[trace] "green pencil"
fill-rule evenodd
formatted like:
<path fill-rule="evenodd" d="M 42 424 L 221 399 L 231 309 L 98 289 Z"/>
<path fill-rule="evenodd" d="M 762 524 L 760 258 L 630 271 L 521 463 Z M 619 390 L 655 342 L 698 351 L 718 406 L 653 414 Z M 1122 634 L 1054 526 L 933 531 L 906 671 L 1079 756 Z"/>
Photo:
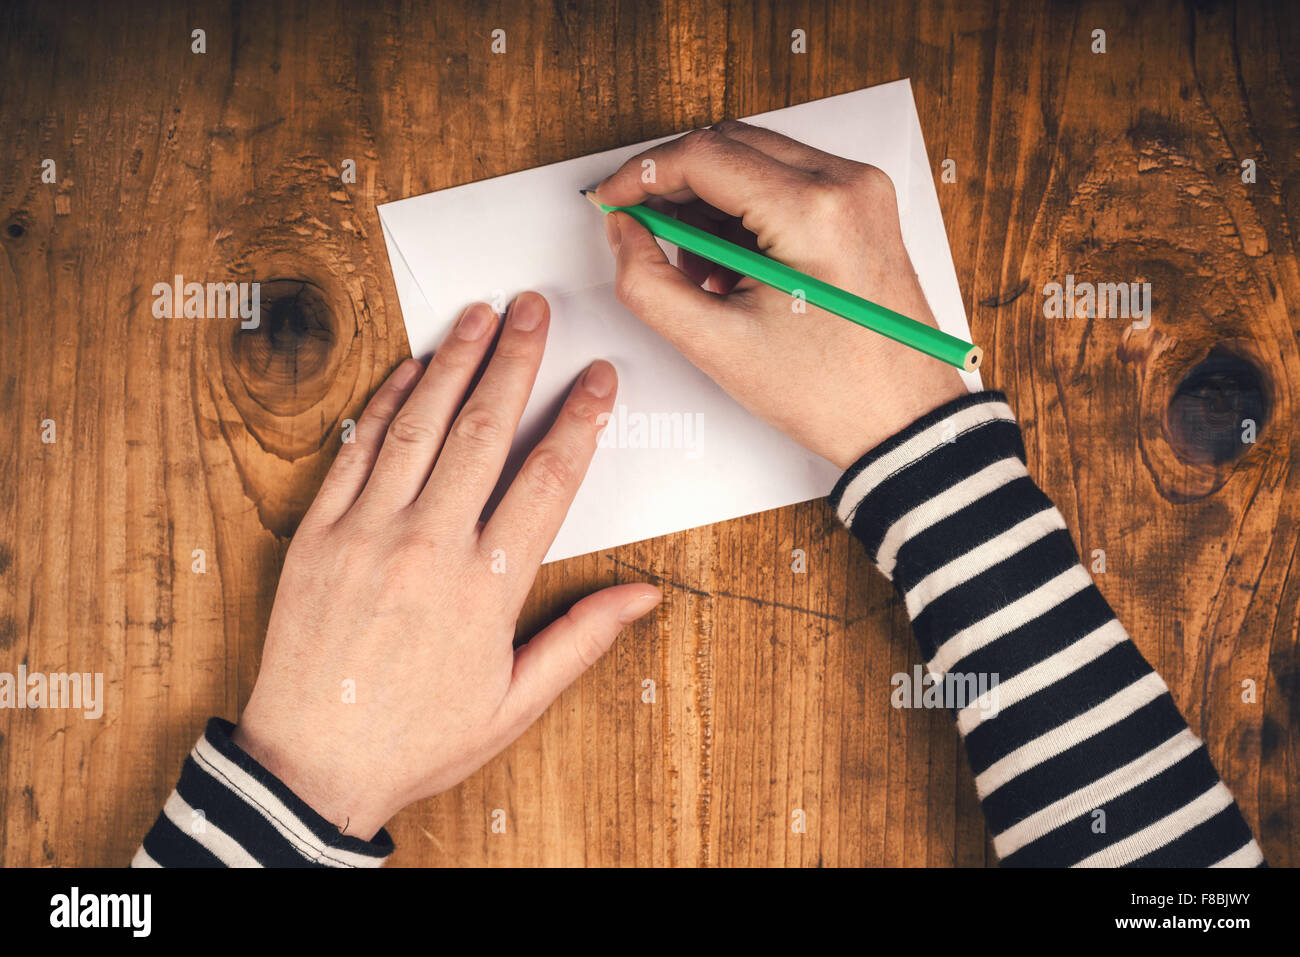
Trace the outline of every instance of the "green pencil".
<path fill-rule="evenodd" d="M 798 271 L 762 254 L 740 246 L 646 206 L 613 207 L 602 204 L 596 199 L 594 190 L 582 189 L 580 193 L 604 212 L 621 211 L 627 213 L 657 237 L 733 271 L 792 295 L 800 295 L 809 303 L 965 371 L 972 371 L 979 367 L 983 351 L 972 344 Z"/>

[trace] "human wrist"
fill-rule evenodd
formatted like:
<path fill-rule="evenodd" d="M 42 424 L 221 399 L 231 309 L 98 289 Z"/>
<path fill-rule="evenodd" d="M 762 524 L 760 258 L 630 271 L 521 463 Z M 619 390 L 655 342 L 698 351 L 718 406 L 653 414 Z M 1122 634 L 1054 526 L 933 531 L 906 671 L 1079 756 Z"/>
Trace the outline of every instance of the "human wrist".
<path fill-rule="evenodd" d="M 926 356 L 917 354 L 896 366 L 889 377 L 889 382 L 896 387 L 882 392 L 876 389 L 859 402 L 848 406 L 849 415 L 825 456 L 842 469 L 847 469 L 863 456 L 925 415 L 956 399 L 968 394 L 968 390 L 957 371 Z"/>
<path fill-rule="evenodd" d="M 317 755 L 309 748 L 295 746 L 287 736 L 272 732 L 246 712 L 230 734 L 230 740 L 282 783 L 317 814 L 334 825 L 343 834 L 369 841 L 378 833 L 401 805 L 393 806 L 374 790 L 352 782 L 365 780 L 365 776 L 350 774 L 338 766 L 337 756 Z"/>

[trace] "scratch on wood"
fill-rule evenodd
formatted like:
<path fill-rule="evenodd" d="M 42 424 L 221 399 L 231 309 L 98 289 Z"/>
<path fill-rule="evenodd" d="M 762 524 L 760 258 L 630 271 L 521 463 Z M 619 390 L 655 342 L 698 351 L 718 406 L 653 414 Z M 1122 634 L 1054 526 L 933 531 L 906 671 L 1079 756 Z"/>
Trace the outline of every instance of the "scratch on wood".
<path fill-rule="evenodd" d="M 1026 291 L 1029 285 L 1029 278 L 1025 277 L 1014 290 L 1007 294 L 996 294 L 979 301 L 979 305 L 984 307 L 997 308 L 1013 303 Z"/>
<path fill-rule="evenodd" d="M 618 566 L 650 578 L 656 583 L 702 597 L 732 599 L 760 606 L 770 607 L 797 612 L 844 625 L 850 624 L 849 620 L 841 616 L 804 607 L 752 596 L 722 591 L 709 591 L 685 584 L 662 575 L 652 570 L 639 567 L 606 554 L 606 558 Z"/>

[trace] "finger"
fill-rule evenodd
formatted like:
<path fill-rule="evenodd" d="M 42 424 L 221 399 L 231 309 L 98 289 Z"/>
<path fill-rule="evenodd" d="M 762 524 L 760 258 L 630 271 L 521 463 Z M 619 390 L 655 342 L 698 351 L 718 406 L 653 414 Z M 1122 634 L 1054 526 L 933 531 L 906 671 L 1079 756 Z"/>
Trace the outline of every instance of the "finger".
<path fill-rule="evenodd" d="M 479 383 L 456 416 L 430 476 L 417 502 L 427 514 L 436 508 L 462 520 L 467 530 L 472 529 L 497 483 L 542 359 L 549 321 L 549 305 L 537 292 L 526 292 L 517 297 L 509 311 L 502 333 Z"/>
<path fill-rule="evenodd" d="M 745 228 L 740 221 L 722 214 L 703 203 L 696 202 L 678 208 L 677 216 L 679 220 L 716 235 L 742 247 L 757 251 L 757 238 Z M 724 295 L 732 290 L 741 277 L 733 271 L 695 254 L 679 249 L 677 265 L 699 285 L 710 291 Z"/>
<path fill-rule="evenodd" d="M 605 588 L 579 601 L 562 617 L 541 631 L 530 641 L 516 651 L 511 685 L 494 719 L 512 741 L 534 722 L 566 687 L 574 681 L 608 650 L 623 627 L 646 614 L 662 601 L 662 592 L 648 584 L 638 583 Z"/>
<path fill-rule="evenodd" d="M 711 129 L 729 138 L 743 143 L 789 166 L 817 175 L 851 161 L 829 154 L 769 129 L 736 120 L 726 120 L 713 125 Z"/>
<path fill-rule="evenodd" d="M 599 432 L 613 404 L 617 389 L 617 375 L 613 365 L 599 360 L 588 367 L 567 398 L 550 430 L 532 451 L 489 520 L 480 540 L 483 552 L 491 554 L 502 548 L 507 555 L 518 556 L 515 566 L 533 570 L 545 557 L 578 491 L 596 449 Z"/>
<path fill-rule="evenodd" d="M 670 263 L 651 234 L 625 212 L 607 213 L 607 234 L 616 256 L 615 290 L 619 300 L 644 322 L 670 342 L 707 373 L 711 356 L 734 352 L 741 347 L 736 338 L 747 339 L 755 333 L 747 313 L 735 305 L 699 287 L 690 277 Z"/>
<path fill-rule="evenodd" d="M 676 266 L 683 272 L 698 286 L 705 287 L 708 280 L 715 267 L 714 263 L 686 250 L 678 249 Z"/>
<path fill-rule="evenodd" d="M 786 215 L 807 215 L 799 200 L 815 176 L 785 164 L 744 143 L 711 130 L 697 130 L 631 158 L 597 187 L 597 197 L 602 204 L 617 206 L 636 205 L 657 194 L 680 204 L 697 198 L 733 216 L 741 218 L 752 232 L 762 236 L 768 221 Z"/>
<path fill-rule="evenodd" d="M 704 211 L 713 209 L 698 201 L 676 208 L 676 218 L 680 221 L 717 235 L 724 222 L 731 221 L 729 216 L 720 222 Z M 704 287 L 716 266 L 713 262 L 687 250 L 677 248 L 677 266 L 697 285 Z"/>
<path fill-rule="evenodd" d="M 390 375 L 371 398 L 353 429 L 346 433 L 344 441 L 304 519 L 304 523 L 313 522 L 332 524 L 344 515 L 360 495 L 371 472 L 388 425 L 420 378 L 424 367 L 418 360 L 411 358 L 401 363 Z"/>
<path fill-rule="evenodd" d="M 435 352 L 423 377 L 389 424 L 373 470 L 358 503 L 359 508 L 374 508 L 393 513 L 406 507 L 417 498 L 429 475 L 445 439 L 451 422 L 488 350 L 497 316 L 489 305 L 480 302 L 469 306 Z"/>
<path fill-rule="evenodd" d="M 731 292 L 744 277 L 740 274 L 722 266 L 714 265 L 705 282 L 705 288 L 721 295 L 725 295 Z"/>

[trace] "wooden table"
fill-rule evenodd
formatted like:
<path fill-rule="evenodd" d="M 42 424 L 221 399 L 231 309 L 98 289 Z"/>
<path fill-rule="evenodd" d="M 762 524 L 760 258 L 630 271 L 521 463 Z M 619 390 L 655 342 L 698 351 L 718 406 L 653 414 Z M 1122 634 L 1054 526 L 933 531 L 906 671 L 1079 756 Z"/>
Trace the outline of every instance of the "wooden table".
<path fill-rule="evenodd" d="M 1274 866 L 1300 862 L 1300 705 L 1297 439 L 1300 176 L 1300 16 L 1295 5 L 886 3 L 557 3 L 551 4 L 316 4 L 188 4 L 5 4 L 0 124 L 7 153 L 0 180 L 0 409 L 0 670 L 104 672 L 108 704 L 98 721 L 54 710 L 0 711 L 0 860 L 5 864 L 125 864 L 153 819 L 209 714 L 236 718 L 253 685 L 278 570 L 291 534 L 337 448 L 338 427 L 408 350 L 375 208 L 378 203 L 909 76 L 937 178 L 952 158 L 956 181 L 937 185 L 987 384 L 1007 390 L 1025 428 L 1031 472 L 1060 506 L 1089 566 L 1105 550 L 1097 582 L 1209 748 Z M 918 661 L 900 602 L 820 501 L 545 567 L 520 627 L 530 630 L 594 587 L 649 576 L 666 587 L 663 613 L 635 627 L 511 749 L 453 791 L 408 809 L 393 822 L 397 864 L 736 865 L 986 865 L 993 860 L 970 776 L 948 714 L 890 707 L 890 678 Z M 254 333 L 222 321 L 153 318 L 151 287 L 174 277 L 262 280 L 264 320 Z M 1043 286 L 1065 278 L 1152 282 L 1154 322 L 1044 318 Z M 1256 419 L 1257 442 L 1242 443 L 1242 418 Z M 192 30 L 205 29 L 206 53 L 192 53 Z M 791 52 L 793 30 L 805 30 L 807 52 Z M 42 160 L 54 159 L 56 183 L 42 183 Z M 792 571 L 793 549 L 807 552 L 807 572 Z M 506 52 L 492 53 L 494 29 L 505 30 Z"/>

